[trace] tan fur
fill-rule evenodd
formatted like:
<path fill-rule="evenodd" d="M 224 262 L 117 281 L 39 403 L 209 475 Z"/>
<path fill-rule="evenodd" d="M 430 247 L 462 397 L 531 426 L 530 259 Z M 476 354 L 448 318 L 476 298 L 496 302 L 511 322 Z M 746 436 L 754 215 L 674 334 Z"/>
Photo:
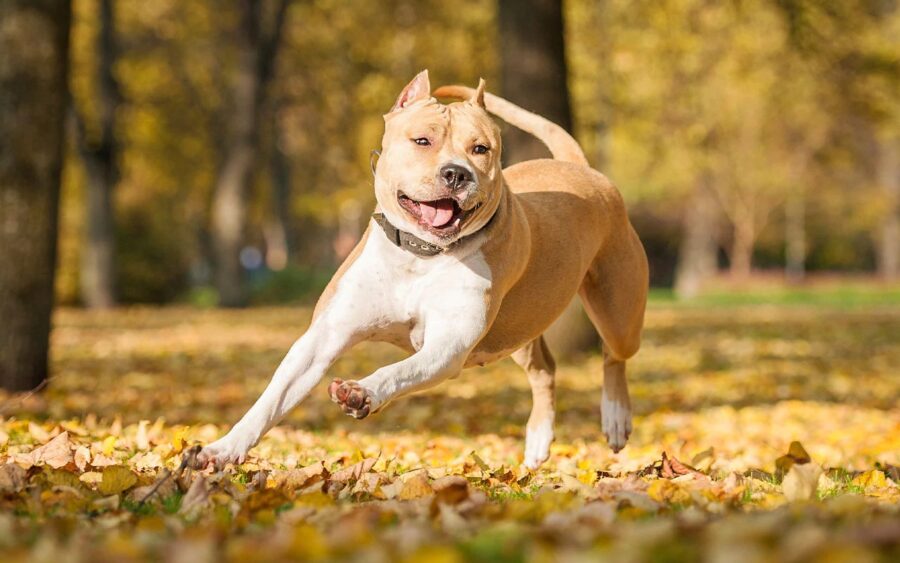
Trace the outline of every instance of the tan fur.
<path fill-rule="evenodd" d="M 437 94 L 467 96 L 464 102 L 444 106 L 433 99 L 426 70 L 405 87 L 385 119 L 382 154 L 375 171 L 375 192 L 379 211 L 395 226 L 447 251 L 426 259 L 397 248 L 373 224 L 332 279 L 315 308 L 312 327 L 294 343 L 263 394 L 227 435 L 204 448 L 198 456 L 200 463 L 240 461 L 263 434 L 309 393 L 339 355 L 361 340 L 385 340 L 413 352 L 408 358 L 381 368 L 358 381 L 333 380 L 328 392 L 345 413 L 360 419 L 405 394 L 425 389 L 458 374 L 463 367 L 483 364 L 511 355 L 527 371 L 535 402 L 526 432 L 525 465 L 534 469 L 548 457 L 553 436 L 555 367 L 542 335 L 577 293 L 604 342 L 604 380 L 601 406 L 602 428 L 613 451 L 624 447 L 632 427 L 624 362 L 638 351 L 648 288 L 648 267 L 643 248 L 628 219 L 621 195 L 605 176 L 589 168 L 579 145 L 560 127 L 485 92 L 483 81 L 476 90 L 456 87 L 438 89 Z M 501 170 L 501 137 L 487 110 L 539 137 L 557 159 L 532 160 Z M 452 222 L 435 225 L 418 210 L 427 203 L 450 198 L 455 201 Z M 442 170 L 461 170 L 466 182 L 446 179 Z"/>
<path fill-rule="evenodd" d="M 479 85 L 482 91 L 480 95 L 487 110 L 510 124 L 531 134 L 539 139 L 549 148 L 554 159 L 589 166 L 588 162 L 577 142 L 560 126 L 536 114 L 527 111 L 497 96 L 483 92 L 483 80 Z M 465 86 L 455 85 L 441 86 L 433 92 L 436 97 L 445 98 L 465 99 L 479 95 L 478 91 Z"/>
<path fill-rule="evenodd" d="M 504 357 L 537 338 L 559 316 L 577 291 L 613 358 L 624 360 L 634 355 L 639 347 L 648 287 L 648 267 L 643 248 L 628 219 L 622 196 L 604 175 L 588 167 L 581 148 L 563 129 L 492 94 L 461 86 L 444 86 L 435 91 L 436 96 L 483 98 L 488 110 L 539 137 L 559 160 L 540 159 L 521 163 L 503 170 L 502 176 L 491 174 L 491 162 L 479 170 L 483 182 L 498 193 L 496 207 L 485 210 L 497 215 L 484 231 L 488 238 L 482 248 L 493 277 L 493 291 L 489 316 L 491 326 L 465 365 L 478 365 Z M 478 123 L 480 107 L 472 99 L 463 104 L 445 105 L 417 102 L 422 107 L 386 116 L 386 121 L 401 119 L 414 124 L 386 128 L 383 146 L 388 147 L 393 142 L 409 152 L 409 131 L 429 130 L 428 121 L 451 110 L 457 116 L 454 125 L 476 123 L 477 133 L 500 144 L 499 132 L 493 124 Z M 430 173 L 449 152 L 443 151 L 411 165 L 416 153 L 394 158 L 386 152 L 379 161 L 378 173 L 393 178 L 412 177 L 411 184 L 426 178 L 430 190 L 430 178 L 417 171 L 420 167 Z M 362 241 L 335 275 L 321 299 L 328 301 L 344 271 L 362 248 Z M 381 209 L 394 205 L 393 184 L 378 197 Z M 491 217 L 486 212 L 473 223 L 486 222 Z"/>

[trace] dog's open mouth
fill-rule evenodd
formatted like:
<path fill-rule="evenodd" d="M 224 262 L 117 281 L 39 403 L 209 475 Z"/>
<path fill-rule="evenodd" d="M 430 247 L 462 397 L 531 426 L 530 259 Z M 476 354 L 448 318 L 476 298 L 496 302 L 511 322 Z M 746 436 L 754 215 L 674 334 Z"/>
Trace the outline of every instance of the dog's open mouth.
<path fill-rule="evenodd" d="M 468 210 L 463 210 L 454 198 L 445 198 L 429 201 L 420 201 L 412 199 L 401 192 L 398 196 L 398 202 L 416 221 L 422 227 L 438 236 L 447 237 L 456 235 L 459 231 L 464 220 L 475 208 Z"/>

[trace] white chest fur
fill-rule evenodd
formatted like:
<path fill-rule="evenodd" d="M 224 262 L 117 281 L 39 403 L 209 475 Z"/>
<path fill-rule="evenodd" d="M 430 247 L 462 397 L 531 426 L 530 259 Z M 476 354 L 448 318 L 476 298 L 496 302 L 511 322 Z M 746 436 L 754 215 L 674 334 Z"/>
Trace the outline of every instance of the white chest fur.
<path fill-rule="evenodd" d="M 366 337 L 393 341 L 399 339 L 408 341 L 415 350 L 421 349 L 424 342 L 426 327 L 431 326 L 430 333 L 440 329 L 452 329 L 472 338 L 474 332 L 484 331 L 487 303 L 486 297 L 491 285 L 491 272 L 480 250 L 478 240 L 469 241 L 461 248 L 433 257 L 419 257 L 396 247 L 375 226 L 362 252 L 339 283 L 333 301 L 327 308 L 335 313 L 342 310 L 352 314 L 331 316 L 343 317 L 343 321 L 354 325 L 357 330 L 365 327 Z"/>

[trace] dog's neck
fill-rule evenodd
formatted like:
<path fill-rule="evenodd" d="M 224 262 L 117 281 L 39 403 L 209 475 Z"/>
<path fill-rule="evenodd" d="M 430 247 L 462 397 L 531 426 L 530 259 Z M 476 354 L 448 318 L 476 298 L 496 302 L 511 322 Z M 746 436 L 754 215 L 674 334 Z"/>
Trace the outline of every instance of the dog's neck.
<path fill-rule="evenodd" d="M 491 216 L 479 230 L 464 237 L 460 238 L 445 246 L 437 245 L 424 240 L 409 232 L 401 230 L 391 223 L 385 214 L 376 211 L 372 216 L 375 221 L 381 228 L 390 242 L 396 246 L 417 256 L 426 257 L 436 256 L 456 247 L 480 233 L 491 224 L 499 213 L 500 205 L 498 204 Z M 501 201 L 507 189 L 504 184 L 501 194 Z"/>

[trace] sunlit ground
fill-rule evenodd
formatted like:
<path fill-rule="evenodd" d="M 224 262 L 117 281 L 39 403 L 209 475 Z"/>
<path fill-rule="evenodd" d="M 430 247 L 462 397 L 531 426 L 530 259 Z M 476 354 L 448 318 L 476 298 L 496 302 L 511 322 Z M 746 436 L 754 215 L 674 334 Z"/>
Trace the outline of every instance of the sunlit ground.
<path fill-rule="evenodd" d="M 236 421 L 263 389 L 280 359 L 308 322 L 309 310 L 298 308 L 210 311 L 185 308 L 135 309 L 104 313 L 60 310 L 53 336 L 54 377 L 44 395 L 1 397 L 0 459 L 23 468 L 1 472 L 0 546 L 11 553 L 115 558 L 176 557 L 191 561 L 246 557 L 278 559 L 286 556 L 373 560 L 420 559 L 545 560 L 553 555 L 583 561 L 605 554 L 618 561 L 642 559 L 740 561 L 819 558 L 860 561 L 900 557 L 900 403 L 900 308 L 889 304 L 753 306 L 720 303 L 684 307 L 657 302 L 648 313 L 643 349 L 628 366 L 636 429 L 625 451 L 613 455 L 599 431 L 602 360 L 595 354 L 558 370 L 557 438 L 549 463 L 533 475 L 519 468 L 531 395 L 524 374 L 509 360 L 471 371 L 428 392 L 397 401 L 383 412 L 359 422 L 345 417 L 327 398 L 325 383 L 256 449 L 246 465 L 216 474 L 186 474 L 168 479 L 141 505 L 151 485 L 177 466 L 189 445 L 214 439 Z M 327 377 L 359 378 L 402 355 L 387 346 L 363 345 L 338 362 Z M 784 483 L 775 463 L 798 440 L 812 459 L 795 463 Z M 660 462 L 664 453 L 700 471 L 695 472 Z M 33 448 L 55 439 L 53 453 Z M 361 461 L 352 472 L 338 471 Z"/>

